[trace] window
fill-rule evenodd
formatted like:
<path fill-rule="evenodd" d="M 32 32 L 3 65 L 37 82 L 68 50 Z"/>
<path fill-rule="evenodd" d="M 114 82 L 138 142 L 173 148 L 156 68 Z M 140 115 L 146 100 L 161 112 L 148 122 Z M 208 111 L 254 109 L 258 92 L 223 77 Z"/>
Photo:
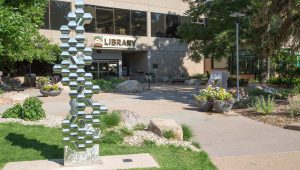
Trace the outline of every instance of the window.
<path fill-rule="evenodd" d="M 166 37 L 171 38 L 178 37 L 177 34 L 177 28 L 179 25 L 179 17 L 174 15 L 166 15 Z"/>
<path fill-rule="evenodd" d="M 95 6 L 86 5 L 84 8 L 84 10 L 86 13 L 90 13 L 91 14 L 93 18 L 91 23 L 90 24 L 86 24 L 84 25 L 86 33 L 87 32 L 95 32 L 96 28 L 96 20 L 95 22 L 96 16 L 96 10 Z"/>
<path fill-rule="evenodd" d="M 153 69 L 158 69 L 158 64 L 153 64 Z"/>
<path fill-rule="evenodd" d="M 180 24 L 187 23 L 191 22 L 191 21 L 190 17 L 184 16 L 173 15 L 169 14 L 151 13 L 151 36 L 154 37 L 159 37 L 174 38 L 178 38 L 177 30 L 180 25 Z"/>
<path fill-rule="evenodd" d="M 71 10 L 71 3 L 67 2 L 59 1 L 49 1 L 47 8 L 45 9 L 44 22 L 44 26 L 43 26 L 40 28 L 46 29 L 59 30 L 61 26 L 61 25 L 65 25 L 68 24 L 68 20 L 67 17 L 69 13 Z"/>
<path fill-rule="evenodd" d="M 147 14 L 146 12 L 138 11 L 131 11 L 131 28 L 132 26 L 131 30 L 132 32 L 131 34 L 135 36 L 146 36 L 147 34 Z"/>
<path fill-rule="evenodd" d="M 152 37 L 165 37 L 165 29 L 166 15 L 164 14 L 155 13 L 151 13 L 151 33 Z"/>
<path fill-rule="evenodd" d="M 115 34 L 124 35 L 130 35 L 130 10 L 119 9 L 115 9 Z"/>
<path fill-rule="evenodd" d="M 142 11 L 138 11 L 122 9 L 102 7 L 95 6 L 89 5 L 85 5 L 84 10 L 85 8 L 85 12 L 91 13 L 93 17 L 91 24 L 85 25 L 86 32 L 96 33 L 113 34 L 123 35 L 146 36 L 147 34 L 147 13 Z"/>
<path fill-rule="evenodd" d="M 50 23 L 51 29 L 58 30 L 60 29 L 61 25 L 65 25 L 68 24 L 68 20 L 67 18 L 68 14 L 71 10 L 70 3 L 58 1 L 50 1 Z"/>
<path fill-rule="evenodd" d="M 110 8 L 96 7 L 96 32 L 99 33 L 114 34 L 114 13 L 112 8 Z"/>
<path fill-rule="evenodd" d="M 256 63 L 258 63 L 258 62 L 254 54 L 247 50 L 240 50 L 239 55 L 239 66 L 240 74 L 253 74 L 255 73 L 257 69 L 256 68 Z M 236 56 L 235 54 L 231 57 L 230 66 L 231 72 L 232 74 L 236 74 Z"/>

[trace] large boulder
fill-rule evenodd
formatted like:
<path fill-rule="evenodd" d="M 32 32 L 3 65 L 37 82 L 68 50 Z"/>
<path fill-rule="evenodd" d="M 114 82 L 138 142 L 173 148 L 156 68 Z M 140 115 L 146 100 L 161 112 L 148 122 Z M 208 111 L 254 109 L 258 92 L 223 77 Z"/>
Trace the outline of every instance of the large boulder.
<path fill-rule="evenodd" d="M 148 125 L 148 130 L 151 131 L 156 134 L 160 136 L 163 136 L 163 133 L 167 131 L 172 131 L 174 133 L 176 141 L 177 140 L 182 141 L 183 139 L 183 132 L 182 128 L 176 121 L 169 119 L 152 119 Z"/>
<path fill-rule="evenodd" d="M 145 90 L 144 85 L 139 83 L 138 81 L 134 80 L 128 80 L 122 83 L 117 86 L 117 92 L 126 93 L 132 93 L 141 92 Z"/>

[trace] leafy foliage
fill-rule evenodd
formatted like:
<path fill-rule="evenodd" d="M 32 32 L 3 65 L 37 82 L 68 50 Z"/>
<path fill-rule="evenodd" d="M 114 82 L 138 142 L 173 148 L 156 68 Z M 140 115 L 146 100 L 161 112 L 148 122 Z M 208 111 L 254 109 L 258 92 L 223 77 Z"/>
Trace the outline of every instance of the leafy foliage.
<path fill-rule="evenodd" d="M 40 100 L 36 97 L 30 97 L 25 100 L 23 106 L 23 119 L 27 120 L 36 121 L 34 120 L 39 120 L 46 117 L 45 112 L 45 111 L 42 107 L 42 101 Z"/>
<path fill-rule="evenodd" d="M 57 60 L 61 49 L 56 45 L 50 44 L 49 40 L 43 36 L 39 34 L 38 29 L 43 23 L 43 17 L 45 8 L 48 1 L 46 0 L 27 0 L 29 1 L 21 0 L 12 1 L 8 0 L 0 0 L 0 60 L 1 64 L 0 69 L 5 72 L 9 72 L 13 71 L 12 67 L 14 66 L 15 62 L 22 61 L 26 61 L 31 62 L 34 60 L 45 61 L 51 63 Z"/>
<path fill-rule="evenodd" d="M 254 51 L 257 56 L 262 59 L 270 57 L 283 46 L 288 44 L 291 49 L 295 50 L 299 48 L 299 38 L 300 30 L 298 29 L 300 25 L 300 13 L 299 9 L 300 5 L 300 0 L 263 0 L 214 0 L 210 1 L 204 0 L 184 0 L 190 4 L 190 8 L 186 13 L 193 18 L 197 18 L 200 16 L 204 16 L 209 20 L 205 26 L 193 23 L 186 23 L 179 27 L 179 34 L 182 38 L 182 41 L 188 44 L 191 60 L 198 62 L 204 58 L 202 57 L 218 59 L 230 56 L 235 46 L 235 26 L 236 18 L 231 18 L 230 15 L 235 12 L 240 12 L 246 14 L 246 16 L 239 19 L 240 26 L 240 38 L 242 48 Z M 262 69 L 266 69 L 264 66 Z"/>
<path fill-rule="evenodd" d="M 288 111 L 289 115 L 293 117 L 296 116 L 300 116 L 300 95 L 295 95 L 297 96 L 291 97 L 288 99 L 289 103 Z"/>
<path fill-rule="evenodd" d="M 22 104 L 17 104 L 12 107 L 8 109 L 2 114 L 2 118 L 22 118 L 23 116 L 23 109 L 21 105 Z"/>
<path fill-rule="evenodd" d="M 183 132 L 183 139 L 186 141 L 190 140 L 193 136 L 193 132 L 191 128 L 188 126 L 184 124 L 182 125 L 181 125 Z"/>
<path fill-rule="evenodd" d="M 117 85 L 125 81 L 124 79 L 118 78 L 114 78 L 107 80 L 103 79 L 93 80 L 93 84 L 98 85 L 100 86 L 101 90 L 107 92 L 111 92 L 115 90 Z"/>
<path fill-rule="evenodd" d="M 104 135 L 104 136 L 101 140 L 102 143 L 113 144 L 120 144 L 122 143 L 124 139 L 124 135 L 122 133 L 115 131 L 107 131 Z"/>
<path fill-rule="evenodd" d="M 45 91 L 56 91 L 60 90 L 60 89 L 58 85 L 52 85 L 48 84 L 50 85 L 44 85 L 41 89 Z"/>
<path fill-rule="evenodd" d="M 135 124 L 134 129 L 135 131 L 140 130 L 144 130 L 148 127 L 144 124 L 142 123 L 140 123 L 136 125 Z"/>
<path fill-rule="evenodd" d="M 288 49 L 283 49 L 285 50 L 280 50 L 273 56 L 272 61 L 272 69 L 280 76 L 279 80 L 283 78 L 291 81 L 296 77 L 300 77 L 300 68 L 298 67 L 297 66 L 297 55 L 292 51 Z"/>
<path fill-rule="evenodd" d="M 162 135 L 164 137 L 167 139 L 171 139 L 175 138 L 175 135 L 173 131 L 169 130 L 168 131 L 164 131 Z"/>
<path fill-rule="evenodd" d="M 124 127 L 121 128 L 120 131 L 124 136 L 132 136 L 133 134 L 133 130 L 128 128 L 124 126 Z"/>
<path fill-rule="evenodd" d="M 110 114 L 106 114 L 101 116 L 101 122 L 108 128 L 112 127 L 117 126 L 120 124 L 121 120 L 120 112 L 116 111 L 114 111 Z"/>
<path fill-rule="evenodd" d="M 272 113 L 274 110 L 276 106 L 275 101 L 274 103 L 274 98 L 269 96 L 268 96 L 267 100 L 263 97 L 257 97 L 253 102 L 252 106 L 253 110 L 254 110 L 259 113 L 263 113 L 261 114 L 266 115 L 272 114 Z"/>

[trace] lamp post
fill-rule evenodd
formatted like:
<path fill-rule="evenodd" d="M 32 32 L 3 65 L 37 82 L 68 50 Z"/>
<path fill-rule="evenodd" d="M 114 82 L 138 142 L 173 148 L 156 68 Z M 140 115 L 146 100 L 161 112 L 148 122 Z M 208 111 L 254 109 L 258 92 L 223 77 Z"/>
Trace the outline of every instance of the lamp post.
<path fill-rule="evenodd" d="M 240 99 L 240 95 L 239 80 L 239 18 L 244 16 L 246 15 L 239 12 L 234 12 L 234 13 L 229 16 L 235 18 L 236 18 L 236 69 L 237 83 L 236 81 L 237 85 L 237 101 L 241 100 Z"/>

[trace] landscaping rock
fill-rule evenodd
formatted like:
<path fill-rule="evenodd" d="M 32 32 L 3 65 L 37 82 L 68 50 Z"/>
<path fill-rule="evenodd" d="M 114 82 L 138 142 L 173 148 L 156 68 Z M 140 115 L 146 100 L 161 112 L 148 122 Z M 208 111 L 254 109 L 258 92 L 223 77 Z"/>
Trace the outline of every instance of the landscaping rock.
<path fill-rule="evenodd" d="M 152 119 L 148 125 L 148 130 L 151 131 L 156 134 L 160 136 L 164 135 L 163 134 L 163 132 L 170 131 L 172 131 L 174 133 L 176 141 L 177 140 L 182 141 L 183 139 L 183 132 L 182 128 L 176 121 L 169 119 Z"/>
<path fill-rule="evenodd" d="M 300 131 L 300 122 L 295 122 L 297 123 L 293 123 L 285 126 L 284 128 L 292 130 Z"/>
<path fill-rule="evenodd" d="M 130 93 L 143 92 L 145 90 L 144 85 L 139 83 L 138 81 L 134 80 L 128 80 L 122 83 L 117 86 L 117 92 L 126 93 Z"/>
<path fill-rule="evenodd" d="M 48 116 L 44 119 L 35 121 L 27 121 L 22 119 L 12 118 L 0 118 L 0 123 L 11 123 L 9 122 L 15 123 L 19 123 L 25 125 L 39 125 L 48 127 L 52 127 L 56 128 L 61 127 L 62 121 L 63 123 L 63 119 L 62 117 L 52 116 Z"/>
<path fill-rule="evenodd" d="M 184 84 L 189 85 L 195 85 L 197 82 L 199 84 L 200 83 L 198 79 L 191 79 L 189 80 L 185 80 Z"/>
<path fill-rule="evenodd" d="M 120 110 L 119 112 L 121 113 L 121 117 L 123 126 L 124 126 L 130 129 L 135 128 L 133 127 L 143 122 L 143 120 L 141 116 L 133 112 L 126 110 Z"/>
<path fill-rule="evenodd" d="M 259 89 L 265 91 L 265 92 L 273 94 L 276 93 L 276 89 L 273 88 L 266 85 L 267 84 L 253 83 L 249 83 L 248 86 L 252 88 Z"/>
<path fill-rule="evenodd" d="M 179 147 L 188 148 L 195 152 L 199 152 L 202 150 L 197 148 L 192 144 L 192 142 L 187 141 L 169 140 L 163 137 L 161 137 L 157 135 L 152 132 L 148 131 L 135 131 L 133 135 L 132 136 L 128 136 L 124 138 L 124 143 L 125 145 L 136 146 L 142 146 L 144 143 L 144 141 L 151 141 L 155 143 L 157 145 L 171 145 Z"/>

